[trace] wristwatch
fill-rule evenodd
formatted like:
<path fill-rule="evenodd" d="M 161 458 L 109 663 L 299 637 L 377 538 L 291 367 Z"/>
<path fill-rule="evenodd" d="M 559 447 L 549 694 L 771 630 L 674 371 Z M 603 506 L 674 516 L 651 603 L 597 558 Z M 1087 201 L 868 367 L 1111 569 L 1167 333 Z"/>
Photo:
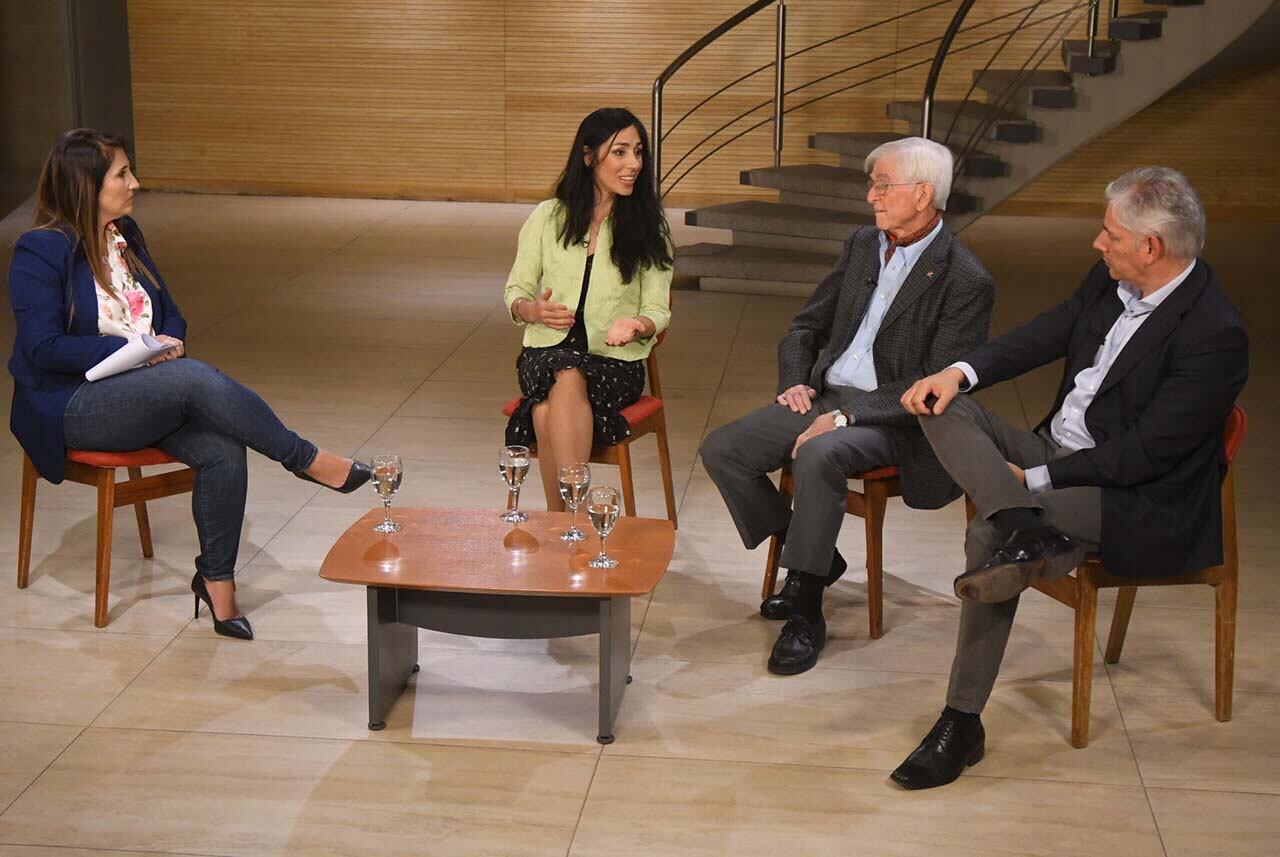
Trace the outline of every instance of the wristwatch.
<path fill-rule="evenodd" d="M 831 412 L 836 428 L 841 428 L 849 426 L 852 422 L 846 413 L 839 409 L 836 409 Z"/>

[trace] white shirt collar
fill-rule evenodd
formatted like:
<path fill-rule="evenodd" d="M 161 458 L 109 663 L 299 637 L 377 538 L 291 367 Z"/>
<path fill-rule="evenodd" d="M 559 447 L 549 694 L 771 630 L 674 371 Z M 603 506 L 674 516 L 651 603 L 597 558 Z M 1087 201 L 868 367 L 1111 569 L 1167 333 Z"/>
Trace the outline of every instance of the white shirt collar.
<path fill-rule="evenodd" d="M 1152 311 L 1168 298 L 1179 285 L 1186 280 L 1193 270 L 1197 261 L 1193 259 L 1189 265 L 1178 275 L 1145 298 L 1141 298 L 1141 290 L 1131 283 L 1124 281 L 1119 281 L 1120 298 L 1130 308 L 1139 307 L 1146 311 Z"/>

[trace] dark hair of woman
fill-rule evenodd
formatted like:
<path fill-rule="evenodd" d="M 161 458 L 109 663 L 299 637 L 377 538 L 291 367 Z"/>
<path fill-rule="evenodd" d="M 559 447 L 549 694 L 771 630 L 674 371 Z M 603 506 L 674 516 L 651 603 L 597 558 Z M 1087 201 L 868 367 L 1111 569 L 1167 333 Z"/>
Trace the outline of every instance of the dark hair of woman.
<path fill-rule="evenodd" d="M 105 225 L 99 223 L 99 196 L 117 151 L 125 151 L 124 139 L 89 129 L 73 129 L 59 137 L 45 161 L 39 178 L 35 201 L 34 228 L 60 230 L 78 239 L 94 277 L 106 292 L 114 297 L 115 293 L 106 259 L 107 253 L 103 236 Z M 140 273 L 158 290 L 160 285 L 130 247 L 126 251 L 126 263 L 135 276 Z"/>
<path fill-rule="evenodd" d="M 620 131 L 634 126 L 640 137 L 641 168 L 631 195 L 616 195 L 612 210 L 612 238 L 611 257 L 621 274 L 624 283 L 629 283 L 640 267 L 649 266 L 665 269 L 671 267 L 673 260 L 668 246 L 669 228 L 654 186 L 652 161 L 649 156 L 649 140 L 644 126 L 630 111 L 620 108 L 601 108 L 591 113 L 581 122 L 571 148 L 566 166 L 556 185 L 555 195 L 567 212 L 558 236 L 565 247 L 587 240 L 592 221 L 596 194 L 593 167 L 585 163 L 584 154 L 590 154 L 594 165 L 602 147 L 609 147 Z"/>

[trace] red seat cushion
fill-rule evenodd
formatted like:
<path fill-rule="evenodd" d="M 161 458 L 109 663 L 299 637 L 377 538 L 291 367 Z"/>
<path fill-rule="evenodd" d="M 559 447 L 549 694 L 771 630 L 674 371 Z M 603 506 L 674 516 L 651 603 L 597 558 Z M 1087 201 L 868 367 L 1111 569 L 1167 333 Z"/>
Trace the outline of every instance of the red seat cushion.
<path fill-rule="evenodd" d="M 156 448 L 145 448 L 140 450 L 125 452 L 110 452 L 79 450 L 67 450 L 67 460 L 90 466 L 104 468 L 138 467 L 176 463 L 177 459 Z"/>
<path fill-rule="evenodd" d="M 899 468 L 895 466 L 888 466 L 856 474 L 850 477 L 863 480 L 884 480 L 899 477 Z"/>
<path fill-rule="evenodd" d="M 663 408 L 662 400 L 648 395 L 641 397 L 637 402 L 624 408 L 620 412 L 629 425 L 633 426 L 655 414 Z M 512 415 L 522 400 L 522 397 L 516 397 L 505 404 L 503 408 L 503 414 L 508 417 Z"/>

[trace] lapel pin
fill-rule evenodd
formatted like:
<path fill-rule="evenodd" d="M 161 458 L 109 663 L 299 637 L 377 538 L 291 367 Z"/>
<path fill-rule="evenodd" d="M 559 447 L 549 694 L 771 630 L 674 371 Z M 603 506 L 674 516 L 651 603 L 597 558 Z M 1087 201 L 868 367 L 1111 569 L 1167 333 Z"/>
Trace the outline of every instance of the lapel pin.
<path fill-rule="evenodd" d="M 931 278 L 934 276 L 934 271 L 931 270 L 926 273 L 926 277 Z"/>

